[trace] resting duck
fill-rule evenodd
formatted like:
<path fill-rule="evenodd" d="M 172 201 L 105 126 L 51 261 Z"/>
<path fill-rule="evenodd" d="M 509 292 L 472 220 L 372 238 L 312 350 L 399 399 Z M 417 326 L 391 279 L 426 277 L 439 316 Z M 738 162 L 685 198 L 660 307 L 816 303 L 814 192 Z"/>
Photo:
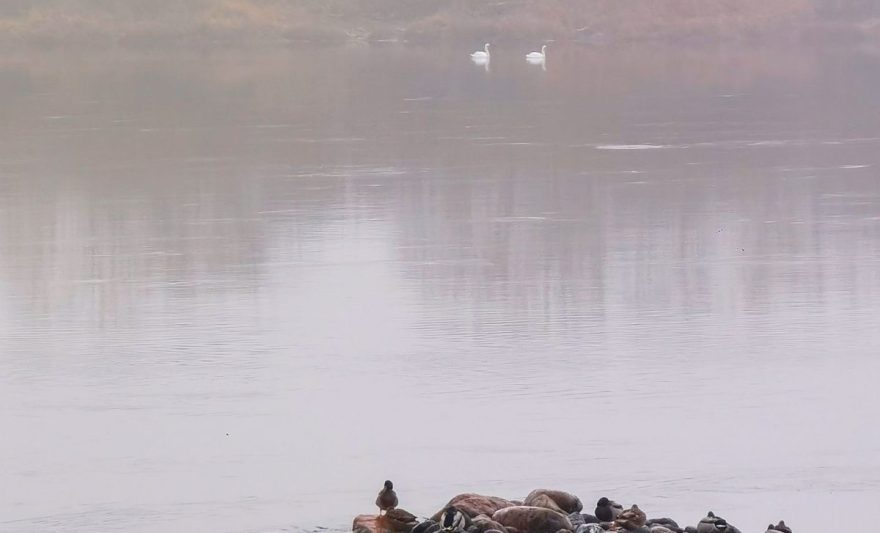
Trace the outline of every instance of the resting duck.
<path fill-rule="evenodd" d="M 721 518 L 721 524 L 718 524 L 719 518 L 710 510 L 705 517 L 699 521 L 696 529 L 698 533 L 721 533 L 727 528 L 726 521 Z"/>
<path fill-rule="evenodd" d="M 720 517 L 717 517 L 714 513 L 710 511 L 705 518 L 702 518 L 696 529 L 697 533 L 741 533 L 738 529 L 732 525 L 726 522 L 726 520 Z"/>
<path fill-rule="evenodd" d="M 643 511 L 639 509 L 637 505 L 633 505 L 630 509 L 621 512 L 614 521 L 615 526 L 619 528 L 623 528 L 627 530 L 635 530 L 644 526 L 647 520 L 647 516 Z"/>
<path fill-rule="evenodd" d="M 461 533 L 470 526 L 470 521 L 469 517 L 454 506 L 450 506 L 444 510 L 441 516 L 440 523 L 443 532 L 450 533 L 454 532 Z"/>
<path fill-rule="evenodd" d="M 769 525 L 766 533 L 772 533 L 776 532 L 787 533 L 792 533 L 792 530 L 786 525 L 784 521 L 780 521 L 777 525 Z"/>
<path fill-rule="evenodd" d="M 375 503 L 379 509 L 379 516 L 381 516 L 383 511 L 387 511 L 398 506 L 398 498 L 393 488 L 393 483 L 389 480 L 384 481 L 384 488 L 380 490 L 376 499 Z"/>
<path fill-rule="evenodd" d="M 622 505 L 610 500 L 606 497 L 603 497 L 598 500 L 595 515 L 601 522 L 612 522 L 623 510 Z"/>

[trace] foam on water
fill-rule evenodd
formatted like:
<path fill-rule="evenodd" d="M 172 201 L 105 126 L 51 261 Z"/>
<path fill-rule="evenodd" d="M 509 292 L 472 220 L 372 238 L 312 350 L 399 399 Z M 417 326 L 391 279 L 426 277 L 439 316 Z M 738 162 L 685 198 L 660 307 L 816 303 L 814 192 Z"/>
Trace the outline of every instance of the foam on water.
<path fill-rule="evenodd" d="M 594 147 L 599 150 L 650 150 L 668 148 L 670 146 L 650 144 L 609 144 L 605 145 L 598 145 Z"/>

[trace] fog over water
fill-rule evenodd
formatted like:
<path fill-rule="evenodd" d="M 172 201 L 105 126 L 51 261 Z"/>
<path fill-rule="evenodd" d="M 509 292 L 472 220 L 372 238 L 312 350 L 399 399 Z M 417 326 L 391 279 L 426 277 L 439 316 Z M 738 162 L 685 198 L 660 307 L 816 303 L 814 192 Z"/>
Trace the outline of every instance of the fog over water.
<path fill-rule="evenodd" d="M 404 509 L 427 516 L 459 491 L 519 498 L 538 486 L 571 490 L 591 506 L 602 495 L 692 525 L 711 508 L 748 532 L 784 518 L 798 533 L 820 532 L 832 509 L 858 509 L 880 499 L 880 430 L 875 422 L 880 342 L 880 56 L 857 50 L 776 49 L 602 49 L 550 44 L 545 68 L 524 62 L 530 48 L 498 47 L 488 68 L 469 63 L 467 54 L 482 43 L 456 47 L 367 46 L 211 52 L 21 52 L 0 58 L 0 530 L 14 532 L 260 532 L 349 529 L 352 516 L 370 511 L 383 479 L 393 479 Z"/>

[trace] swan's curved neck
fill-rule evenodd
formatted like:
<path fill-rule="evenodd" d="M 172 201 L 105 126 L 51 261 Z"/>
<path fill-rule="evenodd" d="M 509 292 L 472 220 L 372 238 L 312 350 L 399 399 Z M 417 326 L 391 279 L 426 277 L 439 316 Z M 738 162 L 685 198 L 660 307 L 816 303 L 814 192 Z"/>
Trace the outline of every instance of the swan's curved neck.
<path fill-rule="evenodd" d="M 484 46 L 484 50 L 488 56 L 489 52 L 489 43 L 486 43 Z"/>

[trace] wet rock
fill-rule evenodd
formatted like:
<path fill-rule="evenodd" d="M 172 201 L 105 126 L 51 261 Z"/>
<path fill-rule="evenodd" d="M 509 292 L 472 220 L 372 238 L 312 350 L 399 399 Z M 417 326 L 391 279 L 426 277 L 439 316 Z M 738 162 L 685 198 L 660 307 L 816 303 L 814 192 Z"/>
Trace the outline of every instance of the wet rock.
<path fill-rule="evenodd" d="M 409 533 L 417 525 L 415 516 L 402 509 L 389 510 L 387 514 L 382 516 L 370 515 L 358 515 L 353 521 L 352 531 L 359 533 Z"/>
<path fill-rule="evenodd" d="M 668 518 L 656 518 L 654 519 L 648 519 L 646 522 L 646 526 L 650 527 L 657 526 L 663 526 L 673 530 L 680 529 L 680 527 L 677 522 L 672 519 Z"/>
<path fill-rule="evenodd" d="M 655 533 L 667 533 L 662 529 L 664 529 L 673 533 L 683 533 L 684 531 L 678 524 L 677 522 L 669 518 L 657 518 L 655 519 L 650 519 L 646 521 L 646 526 L 651 529 Z"/>
<path fill-rule="evenodd" d="M 538 495 L 527 497 L 524 502 L 524 506 L 538 507 L 552 510 L 564 514 L 568 514 L 551 498 L 544 494 L 538 494 Z"/>
<path fill-rule="evenodd" d="M 531 492 L 525 499 L 523 503 L 524 506 L 542 507 L 554 510 L 559 511 L 565 514 L 580 512 L 583 508 L 581 500 L 576 496 L 570 493 L 564 491 L 543 489 L 538 489 Z"/>
<path fill-rule="evenodd" d="M 571 523 L 565 515 L 547 508 L 527 506 L 517 506 L 500 509 L 492 516 L 493 520 L 505 526 L 508 530 L 512 528 L 521 533 L 556 533 L 562 529 L 570 531 L 574 528 Z"/>
<path fill-rule="evenodd" d="M 432 520 L 439 522 L 441 516 L 444 511 L 452 505 L 471 518 L 481 515 L 493 516 L 495 512 L 501 509 L 514 506 L 511 501 L 501 498 L 470 493 L 458 494 L 453 498 L 440 510 L 431 517 Z"/>
<path fill-rule="evenodd" d="M 490 517 L 486 515 L 478 515 L 472 519 L 472 525 L 469 531 L 473 531 L 473 533 L 485 533 L 492 530 L 498 531 L 502 533 L 505 533 L 506 529 L 503 525 L 495 521 Z"/>
<path fill-rule="evenodd" d="M 587 524 L 596 524 L 600 522 L 595 516 L 587 514 L 576 513 L 570 513 L 568 517 L 573 526 L 576 530 L 579 526 Z"/>
<path fill-rule="evenodd" d="M 355 533 L 376 533 L 378 529 L 376 522 L 378 516 L 374 515 L 358 515 L 353 519 L 352 531 Z"/>
<path fill-rule="evenodd" d="M 412 528 L 411 533 L 435 533 L 439 532 L 441 528 L 439 524 L 431 519 L 423 521 Z"/>

